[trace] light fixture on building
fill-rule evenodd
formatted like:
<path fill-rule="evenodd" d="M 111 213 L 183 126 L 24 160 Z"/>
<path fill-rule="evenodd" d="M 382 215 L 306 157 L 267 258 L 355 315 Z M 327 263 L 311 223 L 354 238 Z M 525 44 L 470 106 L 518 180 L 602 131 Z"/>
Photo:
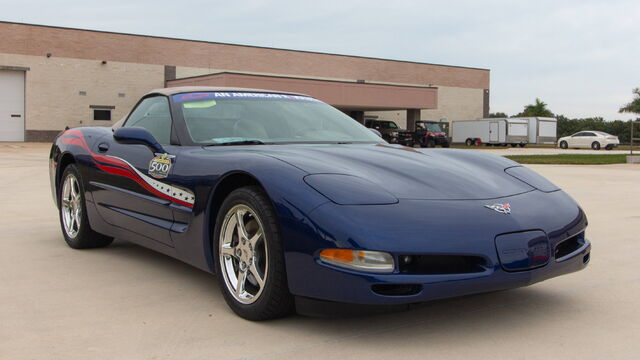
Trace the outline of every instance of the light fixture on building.
<path fill-rule="evenodd" d="M 104 65 L 108 64 L 107 63 L 107 61 L 106 60 L 102 60 L 101 64 Z"/>
<path fill-rule="evenodd" d="M 52 56 L 52 53 L 46 53 L 46 57 L 49 58 Z"/>

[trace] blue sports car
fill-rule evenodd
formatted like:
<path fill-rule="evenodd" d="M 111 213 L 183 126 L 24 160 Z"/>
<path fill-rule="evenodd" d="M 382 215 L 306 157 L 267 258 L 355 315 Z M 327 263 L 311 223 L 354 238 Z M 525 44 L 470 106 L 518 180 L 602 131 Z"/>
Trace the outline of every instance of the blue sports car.
<path fill-rule="evenodd" d="M 335 108 L 309 96 L 263 90 L 201 87 L 159 89 L 144 96 L 125 119 L 112 127 L 88 127 L 69 129 L 57 135 L 50 153 L 50 183 L 65 240 L 71 248 L 107 247 L 115 237 L 133 242 L 181 260 L 216 275 L 226 302 L 239 316 L 253 320 L 281 317 L 295 310 L 311 314 L 319 309 L 338 309 L 346 303 L 362 308 L 404 306 L 435 299 L 519 287 L 585 268 L 589 260 L 590 244 L 584 235 L 588 220 L 579 205 L 561 189 L 531 170 L 505 158 L 477 151 L 442 149 L 421 150 L 391 144 Z"/>

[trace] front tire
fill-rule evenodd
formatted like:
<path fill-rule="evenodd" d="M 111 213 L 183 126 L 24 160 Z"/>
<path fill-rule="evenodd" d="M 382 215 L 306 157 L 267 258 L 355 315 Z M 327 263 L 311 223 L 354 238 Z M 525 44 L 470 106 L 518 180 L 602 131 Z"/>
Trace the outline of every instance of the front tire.
<path fill-rule="evenodd" d="M 567 149 L 568 147 L 568 143 L 565 141 L 561 141 L 560 144 L 560 148 L 563 149 Z"/>
<path fill-rule="evenodd" d="M 249 320 L 266 320 L 286 316 L 293 310 L 293 297 L 288 290 L 283 251 L 276 215 L 268 198 L 259 187 L 251 186 L 235 190 L 224 200 L 217 217 L 214 232 L 214 257 L 216 264 L 216 271 L 222 293 L 229 307 L 239 316 Z"/>
<path fill-rule="evenodd" d="M 70 247 L 75 249 L 96 248 L 108 246 L 112 243 L 113 238 L 100 234 L 91 229 L 87 213 L 86 205 L 82 183 L 79 171 L 74 164 L 70 164 L 64 170 L 60 186 L 58 190 L 59 202 L 59 215 L 62 232 L 66 242 Z"/>
<path fill-rule="evenodd" d="M 475 140 L 474 140 L 470 138 L 467 138 L 465 142 L 466 146 L 471 146 L 475 145 Z"/>
<path fill-rule="evenodd" d="M 594 150 L 600 150 L 601 146 L 599 142 L 596 141 L 591 144 L 591 148 Z"/>

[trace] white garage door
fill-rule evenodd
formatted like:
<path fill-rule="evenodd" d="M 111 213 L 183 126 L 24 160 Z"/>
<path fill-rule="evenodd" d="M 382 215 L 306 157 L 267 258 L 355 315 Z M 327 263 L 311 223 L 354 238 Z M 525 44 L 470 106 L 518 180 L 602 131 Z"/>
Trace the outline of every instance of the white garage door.
<path fill-rule="evenodd" d="M 25 75 L 24 71 L 0 70 L 0 141 L 24 141 L 24 83 Z"/>

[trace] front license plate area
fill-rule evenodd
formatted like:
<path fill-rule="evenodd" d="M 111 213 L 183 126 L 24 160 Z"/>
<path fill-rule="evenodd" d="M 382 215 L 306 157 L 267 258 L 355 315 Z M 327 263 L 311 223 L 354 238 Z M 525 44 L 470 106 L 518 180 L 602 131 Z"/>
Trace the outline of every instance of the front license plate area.
<path fill-rule="evenodd" d="M 500 235 L 495 238 L 496 247 L 501 264 L 504 270 L 509 271 L 521 271 L 528 270 L 546 265 L 550 257 L 550 248 L 548 239 L 546 235 L 543 231 L 528 231 L 524 232 L 514 233 Z"/>

